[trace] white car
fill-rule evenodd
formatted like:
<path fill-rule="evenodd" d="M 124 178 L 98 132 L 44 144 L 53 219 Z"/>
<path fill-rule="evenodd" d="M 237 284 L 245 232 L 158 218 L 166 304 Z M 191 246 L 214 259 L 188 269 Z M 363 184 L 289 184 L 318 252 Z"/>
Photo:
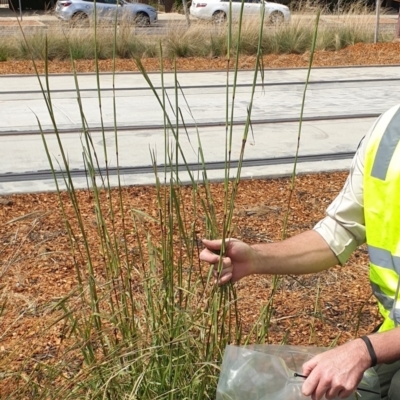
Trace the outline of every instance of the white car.
<path fill-rule="evenodd" d="M 218 23 L 226 20 L 229 12 L 230 2 L 229 0 L 193 0 L 190 9 L 190 14 L 197 18 L 211 20 Z M 265 9 L 265 20 L 275 24 L 286 22 L 290 21 L 290 11 L 288 7 L 281 4 L 268 2 L 264 1 Z M 261 9 L 263 0 L 244 0 L 243 15 L 244 17 L 261 15 Z M 236 19 L 239 17 L 242 4 L 242 0 L 232 0 L 232 17 Z"/>

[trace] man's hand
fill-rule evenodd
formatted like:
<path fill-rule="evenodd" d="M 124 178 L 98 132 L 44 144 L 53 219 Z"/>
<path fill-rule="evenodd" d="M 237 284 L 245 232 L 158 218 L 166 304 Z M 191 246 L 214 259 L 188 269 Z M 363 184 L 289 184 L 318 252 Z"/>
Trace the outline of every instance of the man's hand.
<path fill-rule="evenodd" d="M 363 376 L 364 371 L 369 368 L 371 361 L 370 356 L 364 343 L 361 339 L 357 339 L 316 356 L 304 364 L 302 371 L 304 375 L 308 376 L 302 387 L 302 393 L 306 396 L 310 396 L 314 400 L 320 400 L 325 395 L 326 399 L 330 400 L 336 397 L 343 398 L 349 397 L 356 389 Z"/>
<path fill-rule="evenodd" d="M 221 252 L 222 240 L 210 240 L 204 239 L 203 243 L 206 248 L 200 253 L 200 259 L 214 265 L 213 275 L 217 278 L 220 285 L 224 284 L 230 281 L 235 282 L 246 276 L 254 273 L 253 267 L 255 255 L 256 252 L 248 245 L 243 242 L 236 239 L 227 239 L 225 243 L 225 255 L 222 259 L 221 271 L 218 274 L 218 266 L 220 257 L 217 253 Z"/>
<path fill-rule="evenodd" d="M 285 275 L 290 274 L 294 274 L 298 275 L 319 272 L 329 268 L 337 264 L 338 260 L 326 242 L 318 232 L 311 230 L 280 242 L 272 243 L 260 243 L 248 245 L 243 242 L 236 239 L 226 239 L 220 278 L 218 283 L 223 284 L 231 280 L 234 282 L 242 278 L 251 274 Z M 208 240 L 204 239 L 203 243 L 206 249 L 201 252 L 200 259 L 214 265 L 215 267 L 215 276 L 219 275 L 216 267 L 219 263 L 222 240 Z"/>

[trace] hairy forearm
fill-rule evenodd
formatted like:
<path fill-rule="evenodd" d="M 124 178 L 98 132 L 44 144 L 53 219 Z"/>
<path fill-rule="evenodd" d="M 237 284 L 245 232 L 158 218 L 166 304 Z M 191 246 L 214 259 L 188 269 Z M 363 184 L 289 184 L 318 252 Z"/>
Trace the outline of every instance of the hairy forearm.
<path fill-rule="evenodd" d="M 320 234 L 312 230 L 305 232 L 283 241 L 275 243 L 261 244 L 257 244 L 250 246 L 256 251 L 253 263 L 253 272 L 259 274 L 305 274 L 318 272 L 329 268 L 339 263 L 337 258 Z"/>

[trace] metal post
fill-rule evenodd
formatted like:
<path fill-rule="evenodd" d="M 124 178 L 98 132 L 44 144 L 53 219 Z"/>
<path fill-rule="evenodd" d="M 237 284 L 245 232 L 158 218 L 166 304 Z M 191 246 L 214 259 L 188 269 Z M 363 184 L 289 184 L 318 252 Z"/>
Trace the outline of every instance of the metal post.
<path fill-rule="evenodd" d="M 22 0 L 19 0 L 19 5 L 20 15 L 20 19 L 22 22 Z"/>
<path fill-rule="evenodd" d="M 381 0 L 376 0 L 376 19 L 375 28 L 374 43 L 377 43 L 379 38 L 379 26 L 380 14 Z"/>

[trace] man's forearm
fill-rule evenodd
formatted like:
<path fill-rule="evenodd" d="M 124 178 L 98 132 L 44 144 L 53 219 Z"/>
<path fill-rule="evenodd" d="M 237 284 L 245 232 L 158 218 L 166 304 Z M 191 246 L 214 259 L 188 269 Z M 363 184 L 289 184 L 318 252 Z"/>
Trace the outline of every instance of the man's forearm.
<path fill-rule="evenodd" d="M 312 230 L 305 232 L 283 241 L 275 243 L 261 244 L 256 244 L 251 246 L 256 252 L 256 256 L 254 262 L 254 271 L 258 274 L 305 274 L 319 272 L 338 264 L 338 260 L 335 255 L 320 234 Z"/>

